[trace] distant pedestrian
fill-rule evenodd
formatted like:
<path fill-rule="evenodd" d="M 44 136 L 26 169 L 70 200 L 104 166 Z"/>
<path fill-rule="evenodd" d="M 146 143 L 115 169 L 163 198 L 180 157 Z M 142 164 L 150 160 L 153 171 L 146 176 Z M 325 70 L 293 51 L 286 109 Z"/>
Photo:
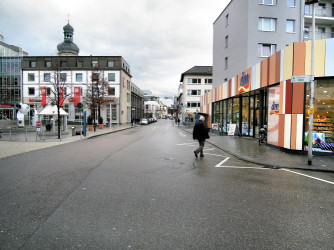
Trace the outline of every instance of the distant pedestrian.
<path fill-rule="evenodd" d="M 195 124 L 193 131 L 193 139 L 195 140 L 197 139 L 199 143 L 199 146 L 194 152 L 196 159 L 198 156 L 199 153 L 200 155 L 200 157 L 204 157 L 203 150 L 205 143 L 205 139 L 209 139 L 210 137 L 209 138 L 208 128 L 205 122 L 205 118 L 204 116 L 200 116 L 198 123 Z"/>
<path fill-rule="evenodd" d="M 179 127 L 180 125 L 180 119 L 178 117 L 177 121 Z"/>

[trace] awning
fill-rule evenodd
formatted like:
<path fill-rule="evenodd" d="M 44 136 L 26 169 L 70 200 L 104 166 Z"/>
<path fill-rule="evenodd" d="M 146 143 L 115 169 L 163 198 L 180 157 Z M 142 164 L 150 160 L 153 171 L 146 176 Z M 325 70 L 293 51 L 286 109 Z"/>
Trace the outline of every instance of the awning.
<path fill-rule="evenodd" d="M 58 115 L 57 106 L 55 105 L 47 105 L 42 111 L 37 114 L 39 115 Z M 60 115 L 63 116 L 68 116 L 68 113 L 66 112 L 61 108 L 60 109 Z"/>

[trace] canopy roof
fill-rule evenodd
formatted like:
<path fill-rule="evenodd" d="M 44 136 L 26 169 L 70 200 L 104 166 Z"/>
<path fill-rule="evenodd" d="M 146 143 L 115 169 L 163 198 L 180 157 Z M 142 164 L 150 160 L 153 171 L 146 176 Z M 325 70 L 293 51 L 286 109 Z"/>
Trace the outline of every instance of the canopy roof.
<path fill-rule="evenodd" d="M 58 115 L 57 106 L 55 105 L 47 105 L 42 111 L 37 114 L 39 115 Z M 60 115 L 62 116 L 66 116 L 69 114 L 67 113 L 61 108 L 60 109 Z"/>

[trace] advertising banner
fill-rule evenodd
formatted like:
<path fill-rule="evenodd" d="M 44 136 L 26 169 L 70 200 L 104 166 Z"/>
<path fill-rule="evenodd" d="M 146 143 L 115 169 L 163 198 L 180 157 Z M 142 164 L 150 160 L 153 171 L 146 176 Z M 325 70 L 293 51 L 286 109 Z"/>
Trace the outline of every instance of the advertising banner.
<path fill-rule="evenodd" d="M 80 104 L 81 99 L 80 101 L 81 92 L 81 88 L 79 87 L 74 87 L 74 106 L 76 107 L 79 102 Z"/>
<path fill-rule="evenodd" d="M 40 88 L 42 99 L 41 105 L 44 106 L 46 105 L 46 87 L 40 87 Z"/>

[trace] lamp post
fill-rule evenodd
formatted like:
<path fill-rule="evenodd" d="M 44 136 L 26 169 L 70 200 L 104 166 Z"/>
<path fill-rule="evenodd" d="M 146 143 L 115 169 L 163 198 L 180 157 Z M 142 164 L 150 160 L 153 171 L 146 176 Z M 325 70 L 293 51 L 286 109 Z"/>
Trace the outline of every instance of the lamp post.
<path fill-rule="evenodd" d="M 312 165 L 312 155 L 313 147 L 312 149 L 313 143 L 313 124 L 314 104 L 314 80 L 315 72 L 314 68 L 315 68 L 314 64 L 315 50 L 315 8 L 314 4 L 318 2 L 318 0 L 306 0 L 305 3 L 307 5 L 311 5 L 312 3 L 312 34 L 311 59 L 311 73 L 310 94 L 310 107 L 308 111 L 309 113 L 309 127 L 308 140 L 309 138 L 308 145 L 308 165 Z"/>

